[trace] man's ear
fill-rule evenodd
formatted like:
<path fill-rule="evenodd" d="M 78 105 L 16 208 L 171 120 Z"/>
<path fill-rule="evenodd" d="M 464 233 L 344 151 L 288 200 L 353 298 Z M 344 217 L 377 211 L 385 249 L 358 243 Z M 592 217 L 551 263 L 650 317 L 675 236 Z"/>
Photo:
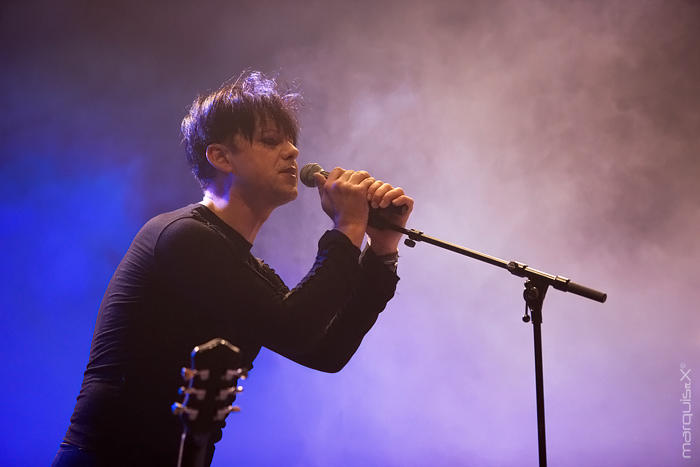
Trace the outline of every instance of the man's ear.
<path fill-rule="evenodd" d="M 213 143 L 208 145 L 205 152 L 206 158 L 211 165 L 218 170 L 225 173 L 235 173 L 235 168 L 233 163 L 231 150 L 226 145 L 218 143 Z"/>

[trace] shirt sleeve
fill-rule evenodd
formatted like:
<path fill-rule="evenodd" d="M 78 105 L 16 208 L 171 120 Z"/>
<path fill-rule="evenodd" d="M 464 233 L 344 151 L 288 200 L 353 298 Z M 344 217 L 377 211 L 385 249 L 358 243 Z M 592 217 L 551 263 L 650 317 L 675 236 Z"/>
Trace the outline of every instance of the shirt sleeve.
<path fill-rule="evenodd" d="M 161 232 L 154 250 L 158 276 L 178 299 L 184 301 L 204 322 L 228 335 L 245 335 L 276 352 L 295 360 L 312 362 L 311 357 L 321 348 L 330 345 L 329 340 L 337 333 L 346 340 L 355 341 L 360 331 L 347 335 L 334 329 L 344 323 L 356 324 L 363 328 L 376 320 L 377 311 L 353 318 L 343 316 L 347 310 L 364 303 L 355 292 L 366 286 L 368 277 L 364 265 L 358 264 L 359 251 L 343 233 L 334 230 L 328 232 L 320 239 L 318 254 L 311 270 L 296 288 L 290 291 L 280 290 L 271 283 L 269 279 L 252 265 L 247 250 L 244 255 L 218 233 L 195 219 L 185 218 L 173 222 Z"/>
<path fill-rule="evenodd" d="M 376 257 L 370 248 L 363 256 L 361 263 L 361 276 L 356 289 L 348 301 L 334 317 L 323 336 L 309 352 L 302 354 L 285 355 L 291 359 L 305 366 L 322 371 L 331 372 L 336 372 L 341 370 L 351 358 L 359 347 L 364 337 L 375 323 L 379 315 L 384 309 L 388 301 L 393 297 L 399 277 Z"/>

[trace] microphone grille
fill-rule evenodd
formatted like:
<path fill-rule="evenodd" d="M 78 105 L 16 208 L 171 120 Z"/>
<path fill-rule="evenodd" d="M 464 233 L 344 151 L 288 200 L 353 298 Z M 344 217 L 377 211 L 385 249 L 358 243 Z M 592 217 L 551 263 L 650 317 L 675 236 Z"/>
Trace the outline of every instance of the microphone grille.
<path fill-rule="evenodd" d="M 305 186 L 311 187 L 316 187 L 316 182 L 313 176 L 314 174 L 319 172 L 323 172 L 323 168 L 317 163 L 309 163 L 304 165 L 300 171 L 300 179 Z"/>

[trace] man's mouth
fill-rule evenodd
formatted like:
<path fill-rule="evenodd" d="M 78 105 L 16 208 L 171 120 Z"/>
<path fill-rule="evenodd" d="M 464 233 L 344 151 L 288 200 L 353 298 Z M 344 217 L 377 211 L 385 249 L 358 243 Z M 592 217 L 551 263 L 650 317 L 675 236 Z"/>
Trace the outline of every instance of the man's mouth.
<path fill-rule="evenodd" d="M 294 175 L 297 176 L 297 168 L 294 166 L 281 170 L 282 173 L 289 173 Z"/>

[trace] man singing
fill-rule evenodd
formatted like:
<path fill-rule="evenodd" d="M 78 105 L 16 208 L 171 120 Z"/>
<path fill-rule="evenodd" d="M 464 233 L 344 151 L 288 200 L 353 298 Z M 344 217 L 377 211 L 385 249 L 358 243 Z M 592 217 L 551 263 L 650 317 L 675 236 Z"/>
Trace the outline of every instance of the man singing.
<path fill-rule="evenodd" d="M 204 193 L 203 201 L 154 217 L 137 234 L 110 281 L 99 310 L 87 368 L 68 431 L 54 461 L 55 466 L 120 465 L 176 465 L 181 428 L 179 420 L 169 412 L 171 403 L 178 399 L 179 369 L 187 364 L 191 347 L 220 336 L 240 348 L 243 359 L 250 367 L 262 345 L 309 368 L 336 373 L 348 362 L 396 289 L 399 233 L 378 229 L 367 226 L 369 207 L 406 206 L 404 214 L 387 215 L 390 222 L 404 227 L 414 203 L 401 189 L 373 178 L 366 172 L 335 168 L 326 177 L 315 173 L 322 207 L 335 225 L 319 239 L 316 259 L 308 275 L 291 291 L 269 266 L 249 253 L 259 230 L 274 209 L 296 198 L 298 175 L 297 122 L 295 112 L 298 94 L 280 93 L 274 80 L 252 71 L 194 101 L 181 126 L 188 161 Z M 368 246 L 360 252 L 365 233 L 369 236 Z M 208 463 L 215 449 L 210 445 Z"/>

